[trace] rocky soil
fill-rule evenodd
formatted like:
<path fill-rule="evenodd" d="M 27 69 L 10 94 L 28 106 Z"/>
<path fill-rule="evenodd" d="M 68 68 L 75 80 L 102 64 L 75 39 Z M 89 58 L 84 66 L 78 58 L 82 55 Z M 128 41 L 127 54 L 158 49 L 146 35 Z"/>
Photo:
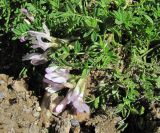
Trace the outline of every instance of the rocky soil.
<path fill-rule="evenodd" d="M 91 115 L 89 114 L 82 114 L 74 115 L 70 112 L 70 108 L 68 106 L 68 109 L 58 116 L 52 112 L 53 107 L 55 106 L 59 99 L 57 99 L 57 94 L 53 94 L 55 95 L 45 94 L 43 101 L 40 105 L 38 98 L 37 97 L 33 95 L 33 92 L 29 90 L 27 85 L 24 79 L 16 80 L 13 79 L 13 77 L 10 77 L 4 74 L 0 74 L 0 133 L 95 133 L 116 133 L 118 132 L 115 127 L 117 123 L 119 120 L 119 118 L 108 117 L 107 115 L 102 115 L 91 117 Z"/>

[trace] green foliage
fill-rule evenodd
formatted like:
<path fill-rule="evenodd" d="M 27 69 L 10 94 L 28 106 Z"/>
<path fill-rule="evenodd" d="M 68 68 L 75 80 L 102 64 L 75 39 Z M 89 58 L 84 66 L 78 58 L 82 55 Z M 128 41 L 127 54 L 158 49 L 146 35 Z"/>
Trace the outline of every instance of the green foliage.
<path fill-rule="evenodd" d="M 4 31 L 8 32 L 12 27 L 14 35 L 13 39 L 17 39 L 23 36 L 27 36 L 27 31 L 32 29 L 36 31 L 42 29 L 42 22 L 45 22 L 51 31 L 52 36 L 60 38 L 67 38 L 70 43 L 65 43 L 57 50 L 50 51 L 50 59 L 58 64 L 72 67 L 74 69 L 90 69 L 91 72 L 106 71 L 102 75 L 97 77 L 93 83 L 97 81 L 99 84 L 95 84 L 96 92 L 90 101 L 95 109 L 103 108 L 103 109 L 107 108 L 108 103 L 112 103 L 112 105 L 117 107 L 117 112 L 125 119 L 130 115 L 142 115 L 147 107 L 145 107 L 144 102 L 148 105 L 154 100 L 159 100 L 160 78 L 160 69 L 159 62 L 160 52 L 159 47 L 160 37 L 159 33 L 160 29 L 160 1 L 145 0 L 135 1 L 129 4 L 127 0 L 117 0 L 113 1 L 109 0 L 101 0 L 97 1 L 93 0 L 69 0 L 65 1 L 59 0 L 42 0 L 38 1 L 32 0 L 29 2 L 22 1 L 20 2 L 15 0 L 19 8 L 15 9 L 12 6 L 12 2 L 1 0 L 0 3 L 0 7 L 2 11 L 2 16 L 0 17 L 0 21 L 5 21 L 5 27 L 0 27 L 0 31 Z M 24 20 L 26 17 L 20 11 L 21 8 L 27 8 L 34 17 L 36 19 L 30 24 L 25 23 Z M 120 125 L 119 129 L 123 129 L 128 125 L 123 122 Z"/>

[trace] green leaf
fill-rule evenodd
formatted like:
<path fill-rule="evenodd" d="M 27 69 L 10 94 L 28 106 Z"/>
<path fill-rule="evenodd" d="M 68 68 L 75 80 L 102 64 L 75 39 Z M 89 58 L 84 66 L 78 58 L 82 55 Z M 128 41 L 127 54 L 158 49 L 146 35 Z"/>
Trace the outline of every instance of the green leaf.
<path fill-rule="evenodd" d="M 142 106 L 139 112 L 140 115 L 144 114 L 145 108 Z"/>
<path fill-rule="evenodd" d="M 144 13 L 144 17 L 153 25 L 154 23 L 151 17 L 145 14 Z"/>
<path fill-rule="evenodd" d="M 19 29 L 14 29 L 13 31 L 16 35 L 20 36 L 21 35 L 21 31 L 17 30 Z"/>
<path fill-rule="evenodd" d="M 85 32 L 83 36 L 84 38 L 89 36 L 93 31 L 93 29 L 91 29 L 87 32 Z"/>
<path fill-rule="evenodd" d="M 94 101 L 94 107 L 97 109 L 99 107 L 100 97 L 97 97 Z"/>
<path fill-rule="evenodd" d="M 121 131 L 124 131 L 125 129 L 128 125 L 127 123 L 122 122 L 120 123 L 119 124 L 119 125 L 117 129 Z"/>
<path fill-rule="evenodd" d="M 88 18 L 87 20 L 87 18 L 84 20 L 88 27 L 96 28 L 97 26 L 97 21 L 93 18 L 94 19 L 89 18 L 91 19 Z"/>
<path fill-rule="evenodd" d="M 156 80 L 156 84 L 159 89 L 160 87 L 160 75 Z"/>
<path fill-rule="evenodd" d="M 91 40 L 94 42 L 96 42 L 98 37 L 97 33 L 94 31 L 91 35 Z"/>
<path fill-rule="evenodd" d="M 79 53 L 81 49 L 81 45 L 77 40 L 74 46 L 74 48 L 75 54 Z"/>

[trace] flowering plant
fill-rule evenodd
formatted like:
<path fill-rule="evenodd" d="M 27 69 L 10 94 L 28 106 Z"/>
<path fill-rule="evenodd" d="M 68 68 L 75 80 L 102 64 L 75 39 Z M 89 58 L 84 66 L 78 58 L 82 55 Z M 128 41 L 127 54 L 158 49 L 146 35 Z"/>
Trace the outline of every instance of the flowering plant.
<path fill-rule="evenodd" d="M 22 58 L 23 61 L 27 60 L 31 60 L 31 64 L 34 65 L 38 65 L 46 63 L 48 61 L 47 54 L 48 51 L 46 50 L 52 47 L 57 47 L 61 44 L 57 44 L 57 42 L 55 42 L 56 38 L 50 36 L 50 34 L 49 30 L 45 24 L 44 22 L 43 24 L 43 28 L 44 32 L 30 31 L 28 31 L 28 32 L 31 37 L 31 39 L 30 39 L 33 45 L 32 46 L 33 49 L 37 49 L 40 48 L 45 52 L 41 54 L 39 53 L 34 53 L 28 54 Z M 84 78 L 80 78 L 75 88 L 69 91 L 64 99 L 56 106 L 55 110 L 57 113 L 61 113 L 64 108 L 65 108 L 67 104 L 71 104 L 74 108 L 76 113 L 80 113 L 85 112 L 89 113 L 89 106 L 83 101 L 84 91 L 86 87 L 87 82 L 86 78 L 82 77 Z M 60 66 L 53 65 L 55 66 L 50 66 L 45 69 L 46 75 L 45 73 L 43 81 L 48 84 L 48 87 L 45 88 L 47 92 L 51 93 L 51 94 L 61 90 L 65 87 L 70 87 L 72 88 L 70 84 L 68 83 L 67 82 L 70 76 L 69 73 L 69 69 L 65 68 L 61 68 Z M 50 42 L 44 42 L 43 39 L 45 39 Z M 65 41 L 66 40 L 60 39 L 61 41 Z M 25 10 L 23 9 L 24 11 L 22 12 L 25 12 Z"/>
<path fill-rule="evenodd" d="M 91 70 L 91 74 L 90 76 L 96 89 L 91 89 L 93 92 L 89 101 L 93 108 L 94 109 L 107 109 L 108 104 L 116 106 L 119 113 L 124 119 L 133 114 L 139 115 L 143 114 L 148 106 L 144 107 L 144 100 L 149 106 L 152 101 L 156 101 L 160 98 L 157 91 L 160 87 L 159 68 L 159 32 L 160 5 L 159 1 L 143 0 L 124 0 L 108 1 L 102 0 L 98 1 L 92 0 L 88 1 L 78 0 L 70 0 L 61 2 L 60 0 L 53 1 L 36 1 L 36 4 L 31 3 L 23 4 L 28 10 L 22 10 L 22 14 L 26 16 L 21 19 L 15 19 L 16 27 L 12 28 L 18 39 L 22 36 L 22 42 L 25 38 L 24 35 L 28 35 L 26 39 L 32 41 L 32 54 L 24 57 L 23 60 L 30 60 L 33 65 L 41 64 L 46 62 L 55 64 L 60 69 L 65 69 L 69 66 L 71 68 L 69 73 L 63 72 L 67 75 L 75 74 L 76 79 L 80 75 L 82 70 L 86 68 Z M 83 95 L 82 91 L 74 86 L 67 86 L 70 81 L 70 76 L 66 78 L 61 74 L 54 76 L 52 76 L 60 70 L 51 71 L 53 73 L 51 77 L 44 77 L 44 81 L 49 85 L 46 89 L 48 92 L 53 93 L 60 91 L 65 87 L 71 88 L 62 102 L 58 104 L 54 111 L 61 112 L 67 104 L 73 105 L 76 111 L 76 103 L 83 103 Z M 73 42 L 68 42 L 63 39 L 58 38 L 68 38 L 76 37 L 77 39 Z M 5 27 L 11 21 L 6 19 Z M 30 20 L 30 13 L 35 18 Z M 7 7 L 3 13 L 10 11 Z M 44 20 L 49 28 L 48 28 L 43 24 Z M 46 71 L 46 75 L 50 75 L 50 73 Z M 126 125 L 122 125 L 121 128 L 126 127 Z M 74 98 L 79 96 L 79 100 Z M 63 82 L 59 83 L 61 78 Z M 40 6 L 44 8 L 39 9 Z M 51 36 L 52 33 L 55 37 Z"/>

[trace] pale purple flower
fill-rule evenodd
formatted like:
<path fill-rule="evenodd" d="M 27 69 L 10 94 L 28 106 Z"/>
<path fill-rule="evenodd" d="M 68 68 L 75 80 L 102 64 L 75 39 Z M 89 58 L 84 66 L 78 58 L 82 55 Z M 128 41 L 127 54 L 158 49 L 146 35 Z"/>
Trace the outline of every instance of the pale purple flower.
<path fill-rule="evenodd" d="M 45 69 L 46 73 L 44 77 L 46 77 L 42 80 L 49 85 L 50 85 L 49 89 L 47 86 L 46 90 L 51 93 L 57 92 L 58 91 L 62 89 L 63 87 L 64 89 L 64 84 L 68 82 L 67 81 L 69 78 L 69 70 L 67 69 L 60 68 L 57 66 L 51 66 L 53 67 L 49 67 Z"/>
<path fill-rule="evenodd" d="M 28 14 L 28 10 L 24 8 L 23 9 L 22 7 L 21 12 L 26 15 Z"/>
<path fill-rule="evenodd" d="M 50 86 L 45 88 L 46 91 L 50 93 L 54 93 L 62 89 L 64 86 L 63 84 L 53 82 L 45 78 L 44 77 L 43 82 L 44 82 L 50 85 Z"/>
<path fill-rule="evenodd" d="M 53 46 L 54 43 L 52 43 L 53 38 L 50 36 L 50 34 L 49 30 L 45 24 L 44 22 L 43 25 L 44 32 L 30 31 L 27 32 L 33 37 L 31 39 L 33 44 L 35 44 L 31 47 L 34 48 L 40 48 L 44 50 L 44 51 Z M 43 39 L 46 39 L 47 41 L 46 43 Z"/>
<path fill-rule="evenodd" d="M 89 107 L 85 102 L 84 104 L 83 97 L 83 92 L 80 92 L 80 88 L 75 88 L 74 90 L 69 92 L 65 98 L 60 102 L 55 109 L 55 110 L 57 113 L 61 113 L 66 106 L 67 104 L 71 104 L 75 110 L 77 114 L 78 113 L 82 113 L 85 112 L 89 113 L 90 111 Z"/>
<path fill-rule="evenodd" d="M 32 14 L 28 12 L 30 11 L 26 10 L 28 9 L 22 8 L 21 11 L 29 20 L 33 22 L 34 20 L 34 18 Z"/>
<path fill-rule="evenodd" d="M 25 42 L 26 41 L 25 36 L 21 36 L 20 38 L 20 42 Z"/>
<path fill-rule="evenodd" d="M 55 66 L 51 67 L 46 68 L 45 72 L 46 70 L 45 78 L 55 83 L 60 83 L 58 84 L 62 83 L 66 83 L 69 77 L 69 71 L 67 69 L 59 68 L 58 66 Z"/>
<path fill-rule="evenodd" d="M 83 98 L 84 97 L 80 95 L 75 101 L 72 101 L 73 107 L 75 108 L 76 112 L 77 113 L 81 113 L 85 112 L 89 113 L 90 111 L 89 107 L 85 102 L 84 104 Z"/>
<path fill-rule="evenodd" d="M 56 106 L 55 110 L 57 113 L 61 113 L 63 110 L 67 105 L 68 104 L 72 103 L 71 102 L 76 100 L 78 96 L 79 92 L 79 89 L 77 92 L 75 89 L 72 91 L 68 92 L 67 96 Z"/>
<path fill-rule="evenodd" d="M 89 107 L 83 100 L 84 91 L 86 87 L 87 81 L 87 77 L 82 77 L 84 78 L 80 78 L 74 90 L 70 91 L 61 103 L 56 107 L 55 111 L 58 113 L 62 112 L 62 111 L 65 107 L 67 104 L 71 104 L 75 110 L 76 113 L 82 113 L 84 112 L 89 113 L 90 110 Z M 66 104 L 63 103 L 68 103 Z"/>
<path fill-rule="evenodd" d="M 47 62 L 47 58 L 46 58 L 45 54 L 33 53 L 29 54 L 28 54 L 22 58 L 23 61 L 27 60 L 31 60 L 31 64 L 36 65 L 38 65 L 43 64 Z"/>

